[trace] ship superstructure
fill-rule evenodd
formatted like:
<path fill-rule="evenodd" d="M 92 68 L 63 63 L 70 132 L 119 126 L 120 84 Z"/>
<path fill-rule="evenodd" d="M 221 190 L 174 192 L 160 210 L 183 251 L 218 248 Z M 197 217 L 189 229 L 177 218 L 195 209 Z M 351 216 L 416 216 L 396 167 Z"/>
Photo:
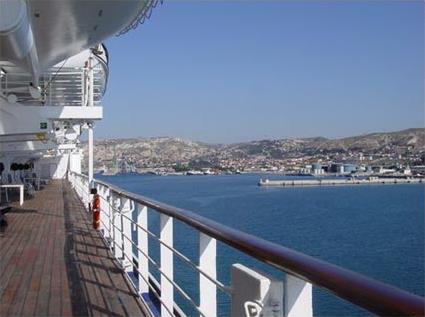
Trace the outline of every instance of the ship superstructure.
<path fill-rule="evenodd" d="M 219 315 L 219 291 L 227 296 L 228 314 L 232 316 L 313 316 L 312 287 L 317 286 L 378 315 L 424 316 L 423 298 L 392 287 L 320 260 L 223 225 L 192 212 L 174 207 L 125 191 L 110 184 L 93 179 L 93 130 L 95 123 L 103 117 L 101 101 L 107 87 L 109 73 L 107 48 L 101 43 L 108 37 L 129 31 L 147 18 L 156 1 L 146 0 L 0 0 L 0 123 L 1 223 L 8 222 L 0 233 L 0 315 L 84 315 L 199 316 L 214 317 Z M 231 274 L 231 281 L 219 281 L 217 274 L 217 242 L 224 244 L 272 267 L 283 275 L 272 277 L 256 269 L 236 262 L 226 268 Z M 174 225 L 178 221 L 196 233 L 196 260 L 189 258 L 174 246 Z M 174 266 L 176 258 L 195 272 L 199 280 L 196 297 L 188 294 Z M 81 135 L 86 130 L 88 137 L 88 175 L 81 174 Z M 160 255 L 159 262 L 152 258 L 149 248 L 149 240 L 157 243 Z M 158 228 L 149 228 L 148 214 L 158 215 Z M 21 195 L 15 202 L 9 190 L 19 190 Z M 95 230 L 90 223 L 92 212 L 100 215 L 100 219 L 93 219 Z"/>
<path fill-rule="evenodd" d="M 91 143 L 94 123 L 103 117 L 101 102 L 108 81 L 108 52 L 102 42 L 107 38 L 136 26 L 149 12 L 156 3 L 150 0 L 132 0 L 128 1 L 100 0 L 93 1 L 69 0 L 56 1 L 52 0 L 1 0 L 0 6 L 0 157 L 3 164 L 5 177 L 11 174 L 10 164 L 31 164 L 31 169 L 25 170 L 45 178 L 63 178 L 68 169 L 80 172 L 81 153 L 78 147 L 81 135 L 86 129 Z"/>

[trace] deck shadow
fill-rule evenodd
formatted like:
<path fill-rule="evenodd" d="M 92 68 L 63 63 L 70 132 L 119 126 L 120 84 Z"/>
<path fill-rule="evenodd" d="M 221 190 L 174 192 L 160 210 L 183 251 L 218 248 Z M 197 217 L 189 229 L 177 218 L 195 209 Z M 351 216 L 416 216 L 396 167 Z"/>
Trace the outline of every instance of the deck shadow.
<path fill-rule="evenodd" d="M 123 270 L 111 254 L 99 232 L 91 228 L 91 220 L 82 203 L 70 187 L 65 185 L 63 189 L 64 215 L 65 235 L 64 254 L 68 279 L 70 287 L 72 314 L 78 316 L 89 316 L 103 314 L 110 316 L 146 316 L 145 309 L 142 305 L 137 295 L 123 276 Z"/>
<path fill-rule="evenodd" d="M 12 207 L 12 209 L 7 213 L 14 214 L 18 214 L 35 213 L 40 213 L 35 209 L 27 209 L 16 207 Z"/>
<path fill-rule="evenodd" d="M 65 237 L 64 251 L 64 255 L 68 280 L 70 288 L 71 306 L 73 316 L 89 316 L 88 304 L 84 295 L 84 286 L 81 282 L 81 278 L 79 273 L 76 256 L 75 255 L 74 226 L 70 216 L 70 210 L 73 210 L 73 206 L 69 205 L 70 197 L 69 191 L 63 190 L 64 211 L 64 220 L 66 239 Z"/>
<path fill-rule="evenodd" d="M 21 207 L 18 202 L 11 203 L 12 209 L 1 218 L 6 221 L 4 226 L 0 227 L 0 316 L 97 316 L 101 315 L 114 316 L 147 316 L 146 309 L 125 275 L 123 270 L 98 231 L 92 229 L 92 222 L 89 214 L 68 182 L 64 180 L 54 180 L 44 190 L 36 192 L 34 199 L 26 200 Z"/>

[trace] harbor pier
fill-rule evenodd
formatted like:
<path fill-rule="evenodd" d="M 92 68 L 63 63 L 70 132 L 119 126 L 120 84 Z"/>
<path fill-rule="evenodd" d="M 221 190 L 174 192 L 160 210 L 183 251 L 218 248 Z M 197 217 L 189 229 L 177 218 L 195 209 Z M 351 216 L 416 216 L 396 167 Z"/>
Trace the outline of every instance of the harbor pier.
<path fill-rule="evenodd" d="M 302 179 L 282 180 L 278 180 L 260 179 L 258 186 L 265 187 L 286 187 L 309 186 L 327 186 L 350 185 L 361 185 L 384 184 L 403 184 L 420 183 L 424 183 L 424 178 L 388 178 L 370 177 L 366 179 L 351 178 L 333 179 L 321 179 L 317 178 L 311 179 Z"/>

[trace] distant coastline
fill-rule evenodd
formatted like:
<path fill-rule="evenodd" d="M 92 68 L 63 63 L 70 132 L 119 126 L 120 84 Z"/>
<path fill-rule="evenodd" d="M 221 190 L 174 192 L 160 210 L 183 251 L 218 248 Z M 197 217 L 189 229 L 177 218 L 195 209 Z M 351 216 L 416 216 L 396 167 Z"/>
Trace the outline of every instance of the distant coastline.
<path fill-rule="evenodd" d="M 99 140 L 95 142 L 95 170 L 107 174 L 130 173 L 152 173 L 160 175 L 179 175 L 183 173 L 200 174 L 230 174 L 240 172 L 244 172 L 312 174 L 319 173 L 333 173 L 374 172 L 378 174 L 399 171 L 403 174 L 405 169 L 411 169 L 414 174 L 423 172 L 415 167 L 425 165 L 425 128 L 416 128 L 401 131 L 385 133 L 376 133 L 340 139 L 313 138 L 295 139 L 264 140 L 225 145 L 204 143 L 168 137 L 140 139 L 121 139 Z"/>

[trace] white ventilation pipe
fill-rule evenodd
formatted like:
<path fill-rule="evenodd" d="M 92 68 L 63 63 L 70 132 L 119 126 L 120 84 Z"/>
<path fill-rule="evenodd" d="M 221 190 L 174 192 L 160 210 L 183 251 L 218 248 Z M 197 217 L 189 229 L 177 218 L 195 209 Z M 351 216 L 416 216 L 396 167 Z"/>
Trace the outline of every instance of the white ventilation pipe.
<path fill-rule="evenodd" d="M 27 12 L 27 6 L 25 0 L 0 0 L 0 60 L 10 61 L 28 71 L 33 75 L 33 86 L 38 87 L 39 66 L 37 53 L 33 34 Z"/>

